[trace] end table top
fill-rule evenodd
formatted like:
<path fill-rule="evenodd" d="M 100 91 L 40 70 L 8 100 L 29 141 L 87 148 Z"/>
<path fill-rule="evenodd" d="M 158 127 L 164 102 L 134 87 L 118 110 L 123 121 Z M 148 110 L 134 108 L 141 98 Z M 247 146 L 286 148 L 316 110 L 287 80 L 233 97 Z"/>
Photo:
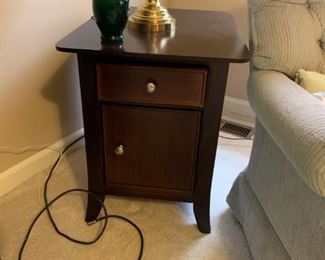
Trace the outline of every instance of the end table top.
<path fill-rule="evenodd" d="M 215 11 L 203 11 L 191 10 L 169 9 L 170 13 L 176 18 L 176 31 L 169 33 L 141 33 L 126 27 L 123 33 L 124 37 L 124 43 L 119 45 L 101 43 L 100 32 L 94 20 L 90 19 L 68 35 L 56 45 L 57 50 L 65 52 L 86 53 L 94 53 L 129 57 L 142 55 L 148 57 L 173 59 L 178 60 L 203 60 L 224 61 L 236 63 L 241 63 L 249 61 L 249 52 L 238 31 L 233 18 L 230 13 Z M 131 9 L 131 13 L 135 9 Z"/>

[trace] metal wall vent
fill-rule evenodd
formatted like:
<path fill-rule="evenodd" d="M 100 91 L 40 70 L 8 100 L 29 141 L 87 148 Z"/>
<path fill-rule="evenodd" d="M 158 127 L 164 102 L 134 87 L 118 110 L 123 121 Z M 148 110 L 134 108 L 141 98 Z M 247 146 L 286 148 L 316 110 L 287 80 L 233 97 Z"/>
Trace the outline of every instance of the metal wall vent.
<path fill-rule="evenodd" d="M 248 126 L 242 125 L 236 122 L 233 122 L 225 120 L 221 120 L 221 122 L 220 131 L 237 136 L 249 139 L 253 136 L 254 132 L 254 128 Z"/>

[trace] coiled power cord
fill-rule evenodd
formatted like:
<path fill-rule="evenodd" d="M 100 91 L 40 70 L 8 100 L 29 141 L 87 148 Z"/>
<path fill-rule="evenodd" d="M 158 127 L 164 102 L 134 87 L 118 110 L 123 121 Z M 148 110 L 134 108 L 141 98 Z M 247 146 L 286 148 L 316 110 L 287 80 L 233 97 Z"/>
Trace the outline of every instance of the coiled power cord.
<path fill-rule="evenodd" d="M 52 176 L 54 171 L 58 164 L 61 160 L 62 156 L 75 144 L 85 137 L 83 136 L 77 139 L 68 145 L 60 154 L 53 165 L 50 170 L 44 186 L 43 193 L 44 202 L 45 206 L 43 208 L 36 216 L 29 227 L 24 239 L 18 255 L 18 260 L 22 260 L 23 253 L 33 228 L 41 215 L 46 211 L 49 219 L 53 227 L 58 234 L 66 239 L 75 243 L 87 245 L 96 243 L 100 238 L 103 234 L 107 226 L 108 220 L 110 218 L 116 218 L 123 221 L 128 223 L 135 228 L 139 235 L 140 239 L 140 251 L 137 259 L 140 260 L 142 257 L 144 245 L 144 240 L 143 235 L 139 227 L 135 223 L 128 219 L 122 216 L 116 215 L 109 215 L 106 207 L 96 194 L 87 190 L 78 188 L 72 189 L 67 190 L 57 196 L 53 199 L 49 201 L 47 197 L 47 191 L 49 182 Z M 60 230 L 53 219 L 50 207 L 53 204 L 58 200 L 69 193 L 73 193 L 74 192 L 81 192 L 86 193 L 93 197 L 101 204 L 104 212 L 104 216 L 97 219 L 91 223 L 91 225 L 99 222 L 100 221 L 104 220 L 104 224 L 101 230 L 97 236 L 93 240 L 89 241 L 84 241 L 73 238 Z"/>

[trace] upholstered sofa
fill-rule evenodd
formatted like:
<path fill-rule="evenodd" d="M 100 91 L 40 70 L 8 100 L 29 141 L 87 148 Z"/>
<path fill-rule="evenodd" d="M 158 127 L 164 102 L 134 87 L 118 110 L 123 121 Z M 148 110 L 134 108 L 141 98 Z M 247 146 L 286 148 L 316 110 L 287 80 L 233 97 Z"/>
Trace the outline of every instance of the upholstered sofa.
<path fill-rule="evenodd" d="M 325 0 L 278 0 L 249 0 L 250 33 L 252 54 L 250 78 L 248 84 L 248 95 L 250 104 L 256 114 L 256 131 L 252 150 L 248 166 L 237 178 L 227 198 L 228 203 L 242 226 L 254 259 L 271 260 L 290 259 L 304 260 L 325 259 L 325 105 L 293 81 L 297 70 L 302 69 L 325 73 Z"/>

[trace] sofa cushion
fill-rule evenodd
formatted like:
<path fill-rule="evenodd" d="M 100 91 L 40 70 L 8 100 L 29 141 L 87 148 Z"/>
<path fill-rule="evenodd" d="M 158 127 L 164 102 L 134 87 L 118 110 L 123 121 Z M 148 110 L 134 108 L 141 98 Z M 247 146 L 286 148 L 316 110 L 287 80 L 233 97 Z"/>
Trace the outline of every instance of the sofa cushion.
<path fill-rule="evenodd" d="M 298 69 L 303 69 L 325 73 L 325 48 L 325 43 L 325 0 L 249 0 L 251 25 L 251 28 L 255 28 L 251 32 L 251 40 L 253 53 L 253 57 L 252 61 L 255 68 L 263 70 L 273 70 L 281 72 L 293 79 Z"/>

